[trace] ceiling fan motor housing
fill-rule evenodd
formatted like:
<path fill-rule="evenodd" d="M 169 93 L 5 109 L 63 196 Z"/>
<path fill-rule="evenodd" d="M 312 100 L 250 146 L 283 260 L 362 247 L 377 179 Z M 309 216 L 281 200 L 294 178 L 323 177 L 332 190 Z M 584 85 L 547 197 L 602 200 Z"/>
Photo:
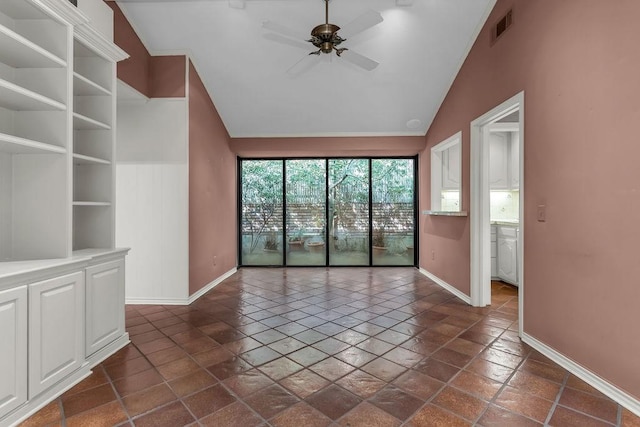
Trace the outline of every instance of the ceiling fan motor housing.
<path fill-rule="evenodd" d="M 309 41 L 324 53 L 331 53 L 334 47 L 346 40 L 342 38 L 336 33 L 340 30 L 340 27 L 336 25 L 327 23 L 316 26 L 311 33 L 312 38 Z"/>

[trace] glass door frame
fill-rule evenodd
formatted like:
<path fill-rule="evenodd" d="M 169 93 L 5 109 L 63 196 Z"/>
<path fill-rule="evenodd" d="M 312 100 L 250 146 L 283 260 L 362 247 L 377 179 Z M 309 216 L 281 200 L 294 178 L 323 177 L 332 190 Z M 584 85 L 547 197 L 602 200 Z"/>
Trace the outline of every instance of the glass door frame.
<path fill-rule="evenodd" d="M 419 183 L 418 155 L 413 156 L 352 156 L 318 157 L 237 157 L 237 207 L 238 267 L 282 267 L 293 268 L 326 267 L 337 268 L 346 267 L 350 268 L 357 267 L 418 267 L 419 251 L 419 238 L 418 205 Z M 414 248 L 413 255 L 413 263 L 405 265 L 387 265 L 373 264 L 372 237 L 373 232 L 372 189 L 372 161 L 377 159 L 390 160 L 401 159 L 413 161 L 413 244 Z M 283 261 L 282 265 L 259 265 L 243 264 L 242 251 L 243 225 L 242 198 L 242 161 L 282 161 L 282 193 L 283 213 L 282 217 L 283 243 Z M 346 159 L 368 159 L 368 178 L 369 190 L 368 239 L 369 248 L 368 255 L 369 265 L 330 265 L 328 239 L 330 238 L 329 231 L 329 160 L 343 160 Z M 287 184 L 287 169 L 286 164 L 288 160 L 324 160 L 325 164 L 325 222 L 324 226 L 325 240 L 325 265 L 287 265 L 286 239 L 287 225 L 287 205 L 286 200 Z"/>

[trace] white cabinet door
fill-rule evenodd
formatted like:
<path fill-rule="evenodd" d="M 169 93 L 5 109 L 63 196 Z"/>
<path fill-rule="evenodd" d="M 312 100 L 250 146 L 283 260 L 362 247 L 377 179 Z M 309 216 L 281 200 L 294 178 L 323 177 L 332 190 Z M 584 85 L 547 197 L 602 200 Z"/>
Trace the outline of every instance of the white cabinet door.
<path fill-rule="evenodd" d="M 511 137 L 509 153 L 509 159 L 510 165 L 509 169 L 510 181 L 510 188 L 514 190 L 518 190 L 519 188 L 520 167 L 519 162 L 519 150 L 520 146 L 519 141 L 519 132 L 511 132 Z"/>
<path fill-rule="evenodd" d="M 495 225 L 491 225 L 491 278 L 497 277 L 497 233 Z"/>
<path fill-rule="evenodd" d="M 509 133 L 505 132 L 490 132 L 490 189 L 507 189 L 509 186 L 509 179 L 508 175 L 509 161 L 508 153 L 509 143 Z"/>
<path fill-rule="evenodd" d="M 17 288 L 6 290 L 0 292 L 0 417 L 27 401 L 27 301 L 28 297 L 27 286 L 22 286 Z"/>
<path fill-rule="evenodd" d="M 81 366 L 84 360 L 84 272 L 78 272 L 35 283 L 29 286 L 29 398 L 31 399 Z"/>
<path fill-rule="evenodd" d="M 92 266 L 86 269 L 86 353 L 87 357 L 99 350 L 122 335 L 125 329 L 124 308 L 124 259 Z"/>
<path fill-rule="evenodd" d="M 461 144 L 455 144 L 442 153 L 442 189 L 449 190 L 459 190 L 461 187 L 460 180 L 461 182 Z"/>
<path fill-rule="evenodd" d="M 498 231 L 497 246 L 497 253 L 498 277 L 503 280 L 512 284 L 517 285 L 518 281 L 517 268 L 517 244 L 516 229 L 512 227 L 506 228 L 499 227 Z M 503 229 L 505 233 L 500 233 Z"/>

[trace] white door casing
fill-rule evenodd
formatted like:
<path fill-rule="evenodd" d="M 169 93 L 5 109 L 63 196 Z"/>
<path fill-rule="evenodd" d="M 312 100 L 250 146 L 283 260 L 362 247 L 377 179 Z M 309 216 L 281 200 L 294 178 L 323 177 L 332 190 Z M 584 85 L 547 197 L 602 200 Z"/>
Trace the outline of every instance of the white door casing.
<path fill-rule="evenodd" d="M 524 274 L 523 264 L 524 256 L 524 229 L 521 225 L 524 218 L 524 169 L 523 165 L 524 149 L 524 90 L 471 122 L 470 127 L 470 148 L 471 152 L 470 189 L 471 273 L 470 295 L 472 306 L 483 307 L 491 304 L 491 247 L 490 214 L 489 133 L 489 125 L 507 115 L 517 111 L 519 116 L 518 124 L 519 190 L 519 208 L 520 230 L 517 251 L 517 270 L 519 274 L 519 333 L 522 334 L 523 324 Z"/>

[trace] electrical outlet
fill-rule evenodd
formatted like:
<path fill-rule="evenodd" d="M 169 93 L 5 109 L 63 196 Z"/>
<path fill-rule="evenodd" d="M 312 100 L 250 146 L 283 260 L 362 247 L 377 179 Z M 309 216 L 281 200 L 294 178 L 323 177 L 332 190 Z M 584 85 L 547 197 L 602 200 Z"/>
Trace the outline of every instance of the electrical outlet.
<path fill-rule="evenodd" d="M 435 251 L 432 251 L 431 254 L 431 259 L 434 260 L 435 260 Z"/>
<path fill-rule="evenodd" d="M 545 222 L 546 220 L 546 205 L 538 205 L 537 208 L 537 221 L 541 222 Z"/>
<path fill-rule="evenodd" d="M 213 259 L 213 265 L 216 266 L 217 264 L 217 256 L 214 256 Z"/>

